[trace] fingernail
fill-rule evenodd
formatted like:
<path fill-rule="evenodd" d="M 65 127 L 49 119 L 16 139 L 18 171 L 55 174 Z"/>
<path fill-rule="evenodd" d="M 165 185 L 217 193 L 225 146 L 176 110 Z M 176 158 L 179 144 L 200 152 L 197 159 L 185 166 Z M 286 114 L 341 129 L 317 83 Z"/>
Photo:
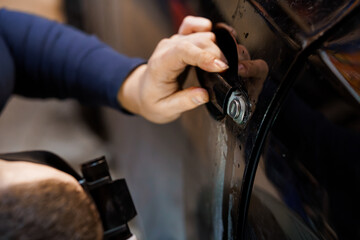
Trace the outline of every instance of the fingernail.
<path fill-rule="evenodd" d="M 215 66 L 216 64 L 220 69 L 224 70 L 230 67 L 224 62 L 218 59 L 215 59 L 214 62 Z"/>
<path fill-rule="evenodd" d="M 198 96 L 197 97 L 193 97 L 192 100 L 195 104 L 200 105 L 204 103 L 205 102 L 204 99 Z"/>

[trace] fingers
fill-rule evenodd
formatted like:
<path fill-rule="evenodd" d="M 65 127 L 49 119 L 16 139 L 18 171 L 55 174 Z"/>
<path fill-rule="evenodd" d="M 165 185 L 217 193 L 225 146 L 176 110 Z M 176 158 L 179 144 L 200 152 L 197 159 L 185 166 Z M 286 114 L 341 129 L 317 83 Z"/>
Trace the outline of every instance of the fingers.
<path fill-rule="evenodd" d="M 126 86 L 130 86 L 129 94 L 125 94 L 125 88 L 120 93 L 120 102 L 130 102 L 135 106 L 123 104 L 127 109 L 142 116 L 150 121 L 157 123 L 166 123 L 176 119 L 184 112 L 195 108 L 209 101 L 209 96 L 205 89 L 198 87 L 194 87 L 179 91 L 179 85 L 177 78 L 188 65 L 196 66 L 208 72 L 224 72 L 228 67 L 225 57 L 217 45 L 214 33 L 210 32 L 212 25 L 208 19 L 190 16 L 185 18 L 179 30 L 179 34 L 175 35 L 168 39 L 164 39 L 160 41 L 150 58 L 147 64 L 132 73 L 125 82 Z M 127 83 L 130 79 L 134 84 Z M 127 101 L 127 98 L 133 100 Z"/>
<path fill-rule="evenodd" d="M 183 65 L 182 68 L 183 68 L 187 65 L 197 66 L 198 67 L 206 71 L 211 72 L 220 72 L 225 71 L 228 67 L 228 66 L 225 62 L 220 59 L 220 54 L 215 54 L 191 44 L 182 44 L 184 45 L 179 45 L 178 50 L 178 57 L 180 61 L 181 61 Z"/>
<path fill-rule="evenodd" d="M 206 71 L 211 72 L 220 72 L 225 71 L 228 67 L 228 66 L 222 59 L 221 61 L 222 55 L 222 54 L 220 50 L 216 47 L 215 49 L 215 44 L 213 50 L 206 49 L 202 49 L 194 45 L 190 44 L 184 44 L 184 48 L 180 47 L 179 54 L 180 59 L 186 64 L 197 66 Z"/>
<path fill-rule="evenodd" d="M 185 35 L 190 34 L 196 32 L 206 32 L 211 30 L 212 26 L 212 24 L 210 20 L 200 17 L 189 16 L 185 17 L 179 29 L 178 33 L 182 35 Z"/>
<path fill-rule="evenodd" d="M 248 78 L 259 78 L 264 79 L 267 77 L 268 71 L 268 66 L 264 60 L 258 59 L 256 60 L 250 60 L 240 61 L 238 65 L 238 72 L 240 76 Z"/>
<path fill-rule="evenodd" d="M 156 102 L 156 106 L 152 106 L 153 110 L 149 112 L 141 115 L 150 121 L 155 123 L 162 124 L 167 123 L 173 121 L 179 117 L 184 112 L 195 108 L 199 106 L 204 104 L 209 101 L 209 97 L 207 92 L 205 89 L 198 87 L 192 87 L 176 92 Z"/>
<path fill-rule="evenodd" d="M 168 112 L 169 116 L 175 116 L 179 115 L 184 112 L 195 108 L 209 101 L 209 97 L 207 92 L 205 89 L 197 87 L 191 87 L 180 91 L 179 91 L 171 95 L 167 98 L 162 100 L 162 104 L 164 107 L 165 105 Z"/>
<path fill-rule="evenodd" d="M 221 50 L 219 48 L 217 44 L 215 43 L 216 39 L 215 34 L 211 32 L 198 32 L 200 33 L 195 33 L 188 35 L 185 36 L 181 35 L 176 35 L 171 38 L 176 38 L 180 41 L 184 41 L 190 42 L 194 45 L 212 54 L 217 58 L 226 63 L 227 63 L 227 61 Z M 181 44 L 183 43 L 178 43 Z"/>
<path fill-rule="evenodd" d="M 190 41 L 194 43 L 196 45 L 200 47 L 202 45 L 206 46 L 208 42 L 216 43 L 215 42 L 216 38 L 214 33 L 212 32 L 198 32 L 193 34 L 183 35 L 177 34 L 172 36 L 171 39 L 174 39 L 180 41 Z"/>
<path fill-rule="evenodd" d="M 170 39 L 166 39 L 161 41 L 151 58 L 150 57 L 149 64 L 150 68 L 155 72 L 157 76 L 162 75 L 166 75 L 166 77 L 157 77 L 157 79 L 168 79 L 172 81 L 182 72 L 187 65 L 197 66 L 206 71 L 213 72 L 220 72 L 225 71 L 228 67 L 224 56 L 219 48 L 213 41 L 213 35 L 208 33 L 196 33 L 185 36 L 176 36 Z"/>

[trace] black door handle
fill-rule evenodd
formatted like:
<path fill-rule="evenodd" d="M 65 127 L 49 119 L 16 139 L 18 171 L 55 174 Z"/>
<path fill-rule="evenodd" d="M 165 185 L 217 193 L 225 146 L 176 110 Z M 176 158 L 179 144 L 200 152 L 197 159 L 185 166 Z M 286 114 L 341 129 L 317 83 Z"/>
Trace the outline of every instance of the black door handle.
<path fill-rule="evenodd" d="M 209 94 L 209 102 L 206 106 L 213 117 L 217 120 L 222 120 L 227 114 L 237 123 L 241 125 L 245 125 L 249 117 L 250 111 L 248 96 L 242 80 L 238 75 L 238 59 L 237 42 L 231 31 L 232 31 L 230 27 L 223 23 L 217 23 L 214 28 L 213 31 L 216 37 L 216 42 L 228 61 L 229 68 L 225 72 L 219 73 L 210 73 L 197 68 L 196 72 L 201 86 L 207 90 Z"/>

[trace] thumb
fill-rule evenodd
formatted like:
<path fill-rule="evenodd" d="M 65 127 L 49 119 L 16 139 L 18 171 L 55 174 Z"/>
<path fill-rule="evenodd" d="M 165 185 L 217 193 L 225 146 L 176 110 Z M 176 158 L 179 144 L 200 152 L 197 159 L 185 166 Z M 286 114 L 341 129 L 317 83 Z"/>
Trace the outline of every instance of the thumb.
<path fill-rule="evenodd" d="M 205 89 L 198 87 L 192 87 L 176 92 L 165 99 L 164 98 L 162 103 L 163 105 L 163 109 L 167 110 L 169 115 L 178 115 L 184 112 L 195 108 L 209 101 L 209 98 L 208 93 Z"/>

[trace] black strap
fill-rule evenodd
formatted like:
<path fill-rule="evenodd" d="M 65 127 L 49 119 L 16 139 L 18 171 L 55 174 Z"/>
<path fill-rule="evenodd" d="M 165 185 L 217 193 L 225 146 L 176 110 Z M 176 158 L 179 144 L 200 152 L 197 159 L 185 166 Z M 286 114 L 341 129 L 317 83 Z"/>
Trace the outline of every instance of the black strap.
<path fill-rule="evenodd" d="M 59 170 L 67 173 L 71 175 L 78 180 L 82 179 L 80 175 L 68 164 L 62 158 L 55 154 L 47 151 L 26 151 L 22 152 L 19 152 L 0 154 L 0 159 L 1 159 L 9 161 L 24 161 L 36 163 L 43 164 L 53 167 Z"/>

